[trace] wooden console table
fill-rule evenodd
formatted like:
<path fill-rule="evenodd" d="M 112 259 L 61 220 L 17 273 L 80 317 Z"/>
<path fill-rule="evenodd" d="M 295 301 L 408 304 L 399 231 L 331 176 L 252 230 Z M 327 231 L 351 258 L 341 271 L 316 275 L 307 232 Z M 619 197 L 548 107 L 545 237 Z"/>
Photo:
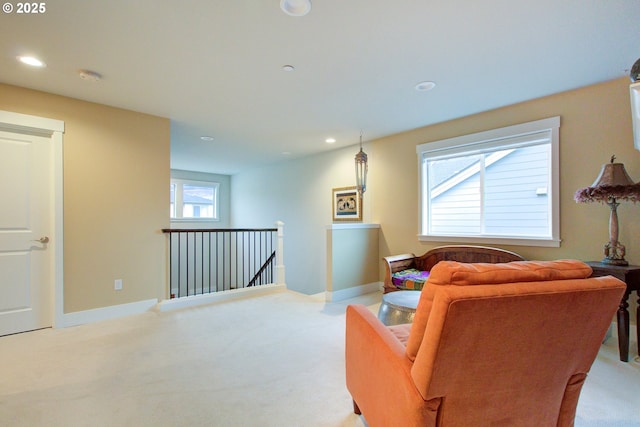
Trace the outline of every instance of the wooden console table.
<path fill-rule="evenodd" d="M 592 268 L 593 272 L 592 276 L 597 277 L 609 275 L 613 276 L 625 282 L 627 287 L 626 291 L 621 301 L 617 314 L 617 323 L 619 352 L 621 361 L 628 362 L 629 356 L 629 324 L 628 299 L 631 292 L 636 291 L 638 298 L 638 306 L 636 312 L 636 324 L 640 318 L 640 266 L 618 266 L 600 263 L 602 262 L 591 261 L 586 263 Z M 638 344 L 640 348 L 640 328 L 637 324 L 636 328 Z"/>

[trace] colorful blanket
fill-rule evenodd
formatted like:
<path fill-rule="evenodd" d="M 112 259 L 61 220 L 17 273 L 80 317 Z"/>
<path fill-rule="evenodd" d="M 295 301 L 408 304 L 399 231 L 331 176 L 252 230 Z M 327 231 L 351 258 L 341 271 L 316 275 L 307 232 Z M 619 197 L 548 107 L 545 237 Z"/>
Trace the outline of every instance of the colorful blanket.
<path fill-rule="evenodd" d="M 422 271 L 415 269 L 407 269 L 392 274 L 392 283 L 400 289 L 411 290 L 421 290 L 429 275 L 429 271 Z"/>

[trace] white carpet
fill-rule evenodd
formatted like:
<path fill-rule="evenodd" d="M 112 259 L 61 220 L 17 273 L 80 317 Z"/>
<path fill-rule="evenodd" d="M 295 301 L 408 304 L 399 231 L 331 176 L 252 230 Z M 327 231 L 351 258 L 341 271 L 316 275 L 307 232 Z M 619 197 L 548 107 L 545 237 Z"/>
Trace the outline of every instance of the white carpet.
<path fill-rule="evenodd" d="M 347 302 L 362 302 L 376 312 L 381 295 L 369 295 L 343 302 L 326 303 L 310 297 L 288 291 L 263 296 L 164 313 L 155 312 L 66 329 L 50 329 L 0 338 L 0 426 L 328 426 L 361 427 L 366 425 L 363 419 L 353 414 L 351 400 L 344 384 L 344 312 Z M 604 346 L 582 392 L 576 427 L 640 427 L 640 364 L 636 361 L 626 364 L 617 361 L 616 341 L 614 336 Z"/>
<path fill-rule="evenodd" d="M 575 427 L 640 427 L 640 365 L 636 340 L 635 325 L 632 325 L 630 333 L 631 339 L 628 364 L 619 360 L 618 342 L 614 324 L 612 336 L 606 340 L 602 346 L 583 387 L 578 405 Z"/>

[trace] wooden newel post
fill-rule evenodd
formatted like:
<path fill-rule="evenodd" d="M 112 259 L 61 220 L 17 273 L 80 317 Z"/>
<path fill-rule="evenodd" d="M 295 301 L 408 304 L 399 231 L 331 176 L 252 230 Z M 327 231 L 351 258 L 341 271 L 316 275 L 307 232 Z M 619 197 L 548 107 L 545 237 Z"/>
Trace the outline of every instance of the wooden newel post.
<path fill-rule="evenodd" d="M 284 248 L 283 240 L 284 236 L 284 224 L 281 220 L 276 222 L 277 232 L 277 237 L 276 260 L 276 284 L 281 284 L 286 286 L 285 277 L 285 270 L 283 254 Z"/>

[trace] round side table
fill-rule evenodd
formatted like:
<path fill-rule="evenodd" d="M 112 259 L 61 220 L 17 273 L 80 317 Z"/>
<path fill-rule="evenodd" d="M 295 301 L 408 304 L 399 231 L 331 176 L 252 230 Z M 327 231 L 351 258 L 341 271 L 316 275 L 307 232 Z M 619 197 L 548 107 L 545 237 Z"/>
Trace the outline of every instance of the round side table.
<path fill-rule="evenodd" d="M 397 291 L 384 294 L 382 300 L 378 313 L 378 319 L 384 324 L 388 326 L 408 323 L 412 323 L 421 292 L 419 291 Z"/>

